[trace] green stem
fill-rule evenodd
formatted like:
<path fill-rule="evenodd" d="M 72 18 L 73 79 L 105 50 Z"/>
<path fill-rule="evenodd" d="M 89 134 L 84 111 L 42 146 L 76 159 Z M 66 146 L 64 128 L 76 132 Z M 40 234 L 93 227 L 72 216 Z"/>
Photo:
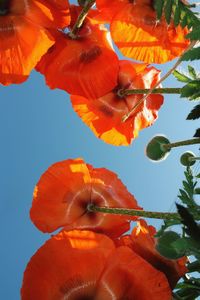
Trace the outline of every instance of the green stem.
<path fill-rule="evenodd" d="M 189 145 L 200 144 L 200 138 L 195 138 L 193 139 L 185 140 L 177 142 L 167 144 L 163 144 L 162 146 L 165 150 L 169 150 L 169 149 L 181 146 Z"/>
<path fill-rule="evenodd" d="M 196 41 L 193 41 L 188 47 L 182 54 L 177 61 L 169 71 L 148 91 L 148 93 L 143 96 L 135 105 L 129 112 L 122 117 L 122 122 L 124 122 L 128 119 L 141 103 L 143 103 L 150 94 L 152 94 L 153 90 L 155 90 L 165 79 L 169 77 L 172 73 L 182 62 L 182 56 L 188 51 L 194 47 L 196 43 Z"/>
<path fill-rule="evenodd" d="M 95 2 L 95 0 L 89 0 L 87 1 L 86 1 L 85 5 L 82 10 L 79 16 L 78 17 L 76 22 L 73 27 L 71 31 L 71 32 L 67 35 L 73 39 L 76 39 L 77 37 L 77 32 L 81 27 L 87 15 L 89 10 L 93 5 Z"/>
<path fill-rule="evenodd" d="M 160 212 L 145 211 L 141 210 L 132 209 L 118 208 L 100 207 L 93 204 L 89 204 L 87 208 L 89 212 L 98 212 L 112 214 L 116 214 L 134 216 L 139 216 L 148 218 L 161 219 L 170 219 L 181 220 L 181 219 L 178 213 Z"/>
<path fill-rule="evenodd" d="M 180 94 L 181 92 L 181 88 L 157 88 L 151 91 L 152 94 Z M 128 96 L 126 95 L 139 94 L 146 94 L 151 90 L 149 89 L 140 89 L 126 90 L 120 89 L 117 94 L 121 97 Z"/>
<path fill-rule="evenodd" d="M 193 161 L 200 160 L 200 157 L 189 157 L 188 159 L 189 161 Z"/>

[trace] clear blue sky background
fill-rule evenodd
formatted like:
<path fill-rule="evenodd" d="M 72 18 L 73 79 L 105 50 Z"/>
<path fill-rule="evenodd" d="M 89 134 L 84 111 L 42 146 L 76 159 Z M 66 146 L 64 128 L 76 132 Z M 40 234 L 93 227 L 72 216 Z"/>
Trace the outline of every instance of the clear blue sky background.
<path fill-rule="evenodd" d="M 59 90 L 50 90 L 45 84 L 43 77 L 39 73 L 33 72 L 28 81 L 21 85 L 15 85 L 7 87 L 0 86 L 0 159 L 1 181 L 0 219 L 1 225 L 0 267 L 1 277 L 0 294 L 2 300 L 16 300 L 20 299 L 19 293 L 24 269 L 30 258 L 49 236 L 38 231 L 31 222 L 29 218 L 29 210 L 31 205 L 33 189 L 42 173 L 53 163 L 69 158 L 83 157 L 85 161 L 96 167 L 105 167 L 117 173 L 129 190 L 134 194 L 140 205 L 147 210 L 166 211 L 172 208 L 174 202 L 183 178 L 183 169 L 179 162 L 180 154 L 185 150 L 192 150 L 198 154 L 198 146 L 175 149 L 163 163 L 153 163 L 146 158 L 144 152 L 145 146 L 152 136 L 158 133 L 163 133 L 172 141 L 191 138 L 198 126 L 198 122 L 185 121 L 186 116 L 194 105 L 185 99 L 181 99 L 177 96 L 165 96 L 165 102 L 159 113 L 159 118 L 153 126 L 142 131 L 139 136 L 130 147 L 113 147 L 96 138 L 86 125 L 85 126 L 72 109 L 67 93 Z M 162 84 L 166 87 L 173 87 L 177 85 L 172 76 Z M 164 72 L 170 68 L 171 62 L 161 67 Z M 150 220 L 150 224 L 160 224 Z"/>

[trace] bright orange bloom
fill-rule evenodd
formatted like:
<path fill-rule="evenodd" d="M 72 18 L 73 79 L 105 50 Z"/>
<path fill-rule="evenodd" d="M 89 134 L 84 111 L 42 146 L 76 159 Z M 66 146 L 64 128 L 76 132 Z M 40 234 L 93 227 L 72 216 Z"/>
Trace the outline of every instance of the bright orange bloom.
<path fill-rule="evenodd" d="M 52 232 L 61 227 L 68 230 L 75 229 L 90 229 L 99 232 L 103 232 L 113 237 L 118 237 L 130 228 L 130 222 L 127 218 L 127 216 L 111 215 L 100 213 L 89 212 L 87 208 L 90 203 L 102 206 L 131 208 L 140 209 L 134 197 L 128 192 L 126 188 L 114 173 L 106 169 L 100 168 L 94 168 L 90 165 L 84 163 L 83 159 L 69 160 L 71 159 L 56 163 L 49 168 L 41 177 L 35 188 L 32 206 L 30 213 L 31 219 L 38 229 L 44 232 Z M 133 217 L 133 220 L 137 219 Z"/>
<path fill-rule="evenodd" d="M 64 231 L 48 240 L 34 255 L 28 264 L 24 274 L 23 282 L 21 292 L 21 300 L 61 300 L 65 299 L 72 300 L 114 300 L 112 299 L 121 300 L 150 300 L 170 300 L 171 296 L 171 292 L 167 281 L 164 275 L 155 269 L 148 263 L 132 251 L 127 247 L 120 247 L 116 249 L 111 239 L 104 235 L 86 231 L 76 231 L 68 232 Z"/>
<path fill-rule="evenodd" d="M 118 58 L 112 47 L 109 33 L 103 25 L 94 24 L 87 18 L 81 28 L 76 35 L 76 38 L 72 39 L 66 32 L 58 32 L 54 33 L 56 43 L 42 59 L 36 69 L 40 72 L 45 75 L 46 82 L 49 87 L 53 89 L 58 88 L 65 90 L 69 93 L 89 97 L 98 97 L 103 95 L 115 86 L 117 82 L 117 74 L 119 67 Z M 77 7 L 71 7 L 72 18 L 72 22 L 69 28 L 73 27 L 73 19 L 77 19 L 73 16 L 77 14 Z"/>
<path fill-rule="evenodd" d="M 158 111 L 163 102 L 163 96 L 159 95 L 151 95 L 142 103 L 137 108 L 126 122 L 122 123 L 122 117 L 130 111 L 143 96 L 144 95 L 131 95 L 122 97 L 118 96 L 118 91 L 126 89 L 138 89 L 151 88 L 158 82 L 160 73 L 161 72 L 153 67 L 147 67 L 146 64 L 139 64 L 128 61 L 120 61 L 120 67 L 118 75 L 118 85 L 108 93 L 102 97 L 93 100 L 78 96 L 71 96 L 73 108 L 82 119 L 90 128 L 96 136 L 108 143 L 115 145 L 130 145 L 133 138 L 137 137 L 139 130 L 152 125 L 158 116 Z"/>
<path fill-rule="evenodd" d="M 181 258 L 177 260 L 170 260 L 163 257 L 159 254 L 155 247 L 156 243 L 156 239 L 154 236 L 156 233 L 156 229 L 152 226 L 148 226 L 144 220 L 140 220 L 137 227 L 135 227 L 130 235 L 126 235 L 121 237 L 118 245 L 124 245 L 130 247 L 133 251 L 139 255 L 147 261 L 153 266 L 157 269 L 165 274 L 168 279 L 170 285 L 172 289 L 176 286 L 177 281 L 188 271 L 185 265 L 187 260 L 186 257 Z"/>
<path fill-rule="evenodd" d="M 189 40 L 186 40 L 185 36 L 188 32 L 187 28 L 182 29 L 181 26 L 174 27 L 173 21 L 169 26 L 164 18 L 164 16 L 158 23 L 156 19 L 156 13 L 153 7 L 153 0 L 138 0 L 134 1 L 124 0 L 97 0 L 97 6 L 100 12 L 99 14 L 99 18 L 110 22 L 110 29 L 112 38 L 123 55 L 131 58 L 149 63 L 164 63 L 173 59 L 181 55 L 184 50 L 186 49 L 189 44 Z"/>
<path fill-rule="evenodd" d="M 60 26 L 68 25 L 70 20 L 68 4 L 67 0 L 58 0 L 60 1 L 52 0 L 10 0 L 0 4 L 0 83 L 4 85 L 8 85 L 12 83 L 21 83 L 27 79 L 31 71 L 36 65 L 41 58 L 54 43 L 54 40 L 46 28 L 56 28 Z"/>

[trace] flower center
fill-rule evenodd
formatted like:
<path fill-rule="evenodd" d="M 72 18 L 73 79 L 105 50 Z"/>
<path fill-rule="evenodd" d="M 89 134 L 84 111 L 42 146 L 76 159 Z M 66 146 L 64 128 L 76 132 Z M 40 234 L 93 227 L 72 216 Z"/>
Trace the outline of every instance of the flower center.
<path fill-rule="evenodd" d="M 9 13 L 10 5 L 11 0 L 0 0 L 0 16 L 3 16 L 8 14 Z"/>

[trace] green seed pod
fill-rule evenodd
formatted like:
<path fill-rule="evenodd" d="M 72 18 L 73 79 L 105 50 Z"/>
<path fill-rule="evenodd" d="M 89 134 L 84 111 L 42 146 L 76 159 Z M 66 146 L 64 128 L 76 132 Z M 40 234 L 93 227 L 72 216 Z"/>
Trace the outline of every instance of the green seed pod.
<path fill-rule="evenodd" d="M 155 136 L 148 144 L 146 148 L 146 153 L 147 157 L 151 160 L 156 161 L 164 160 L 168 155 L 170 151 L 170 149 L 166 149 L 165 150 L 164 145 L 171 143 L 170 142 L 165 136 L 159 135 L 161 136 Z"/>
<path fill-rule="evenodd" d="M 190 166 L 194 165 L 196 161 L 194 160 L 192 160 L 190 159 L 195 157 L 195 156 L 193 152 L 189 151 L 188 151 L 184 153 L 183 153 L 180 158 L 180 163 L 184 166 Z"/>

